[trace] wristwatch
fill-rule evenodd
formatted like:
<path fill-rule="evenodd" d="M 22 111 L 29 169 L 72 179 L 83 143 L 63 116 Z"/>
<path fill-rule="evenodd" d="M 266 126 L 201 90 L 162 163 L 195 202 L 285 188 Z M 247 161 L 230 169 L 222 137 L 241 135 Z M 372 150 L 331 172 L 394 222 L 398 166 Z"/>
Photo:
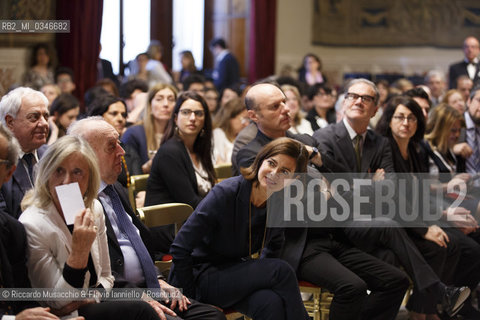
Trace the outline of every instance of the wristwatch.
<path fill-rule="evenodd" d="M 316 147 L 312 147 L 312 152 L 309 157 L 309 160 L 313 159 L 318 153 L 319 155 L 319 151 Z"/>

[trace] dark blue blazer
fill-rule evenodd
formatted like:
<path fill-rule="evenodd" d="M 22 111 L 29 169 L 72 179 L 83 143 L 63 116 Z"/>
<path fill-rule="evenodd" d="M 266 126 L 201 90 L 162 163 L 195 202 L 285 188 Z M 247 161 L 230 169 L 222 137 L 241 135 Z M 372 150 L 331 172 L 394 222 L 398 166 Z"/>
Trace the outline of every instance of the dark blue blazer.
<path fill-rule="evenodd" d="M 135 125 L 130 127 L 129 127 L 123 135 L 121 140 L 123 144 L 131 146 L 139 154 L 142 165 L 149 160 L 147 144 L 146 139 L 145 129 L 144 129 L 143 125 Z"/>
<path fill-rule="evenodd" d="M 216 75 L 214 78 L 214 83 L 219 92 L 223 91 L 226 88 L 238 82 L 239 82 L 240 76 L 239 65 L 237 60 L 231 53 L 227 53 L 223 59 L 219 62 L 215 71 Z"/>
<path fill-rule="evenodd" d="M 12 177 L 8 182 L 4 183 L 0 191 L 0 210 L 7 213 L 17 219 L 22 212 L 20 206 L 22 200 L 27 191 L 31 189 L 32 185 L 31 185 L 29 176 L 24 166 L 20 159 L 17 167 Z M 44 145 L 37 149 L 37 155 L 40 160 L 48 146 Z"/>
<path fill-rule="evenodd" d="M 195 296 L 195 281 L 201 274 L 209 268 L 217 268 L 223 265 L 239 263 L 249 255 L 249 207 L 252 182 L 244 179 L 242 175 L 222 181 L 211 190 L 183 226 L 175 238 L 170 250 L 173 259 L 174 265 L 170 274 L 170 282 L 173 286 L 182 288 L 187 296 Z M 283 229 L 267 229 L 265 244 L 261 258 L 276 257 L 279 253 L 283 240 Z"/>

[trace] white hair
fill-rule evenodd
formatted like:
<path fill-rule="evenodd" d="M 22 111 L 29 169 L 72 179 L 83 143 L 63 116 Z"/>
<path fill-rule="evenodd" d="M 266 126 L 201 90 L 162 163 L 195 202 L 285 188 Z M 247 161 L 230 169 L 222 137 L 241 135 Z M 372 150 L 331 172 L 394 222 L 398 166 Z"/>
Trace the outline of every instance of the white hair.
<path fill-rule="evenodd" d="M 48 106 L 48 100 L 42 92 L 34 90 L 30 88 L 26 87 L 19 87 L 7 93 L 1 100 L 0 103 L 0 120 L 3 125 L 7 126 L 5 118 L 7 114 L 15 118 L 17 115 L 22 103 L 22 99 L 27 96 L 32 95 L 39 96 L 45 104 L 45 106 Z"/>

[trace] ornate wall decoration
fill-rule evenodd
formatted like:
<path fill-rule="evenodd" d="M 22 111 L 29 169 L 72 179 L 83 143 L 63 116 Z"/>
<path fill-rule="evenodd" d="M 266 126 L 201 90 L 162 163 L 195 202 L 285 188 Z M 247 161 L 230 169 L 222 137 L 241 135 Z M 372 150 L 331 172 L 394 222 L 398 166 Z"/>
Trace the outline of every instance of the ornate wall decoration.
<path fill-rule="evenodd" d="M 418 46 L 459 47 L 465 37 L 472 35 L 480 36 L 480 1 L 475 0 L 355 0 L 313 0 L 313 22 L 312 43 L 320 45 L 369 46 Z"/>

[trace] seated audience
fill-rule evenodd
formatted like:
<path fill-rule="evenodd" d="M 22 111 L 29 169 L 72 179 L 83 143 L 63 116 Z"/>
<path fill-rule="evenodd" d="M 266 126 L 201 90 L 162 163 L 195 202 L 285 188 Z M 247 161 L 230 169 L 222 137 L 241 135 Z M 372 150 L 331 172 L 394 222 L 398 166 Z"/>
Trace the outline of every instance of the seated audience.
<path fill-rule="evenodd" d="M 319 57 L 313 53 L 309 53 L 304 56 L 302 65 L 299 69 L 299 82 L 305 83 L 309 86 L 319 83 L 326 83 L 327 81 L 326 77 L 322 73 L 322 63 Z"/>
<path fill-rule="evenodd" d="M 465 111 L 466 107 L 466 102 L 463 98 L 461 92 L 455 89 L 450 89 L 452 90 L 447 91 L 441 102 L 445 103 L 459 111 L 462 115 Z"/>
<path fill-rule="evenodd" d="M 414 180 L 425 178 L 420 173 L 428 171 L 418 152 L 418 143 L 422 140 L 425 129 L 425 120 L 420 106 L 411 98 L 400 96 L 391 99 L 388 103 L 382 117 L 379 122 L 376 131 L 388 138 L 392 147 L 392 153 L 395 172 L 401 173 L 400 179 L 408 181 L 408 186 L 413 186 Z M 460 248 L 453 237 L 449 237 L 449 228 L 441 228 L 438 222 L 426 223 L 420 219 L 416 219 L 415 228 L 406 229 L 415 244 L 437 276 L 444 282 L 453 283 L 455 277 L 473 272 L 480 266 L 480 262 L 468 264 L 468 270 L 463 266 L 458 265 L 461 253 Z M 435 299 L 426 292 L 422 292 L 414 285 L 412 297 L 408 300 L 407 308 L 410 312 L 411 320 L 422 319 L 438 319 Z M 411 204 L 414 197 L 410 188 L 400 200 Z M 418 193 L 424 194 L 423 190 Z M 402 224 L 406 222 L 398 221 Z"/>
<path fill-rule="evenodd" d="M 290 127 L 289 131 L 295 134 L 307 134 L 312 135 L 313 133 L 312 127 L 309 121 L 305 119 L 305 117 L 302 110 L 300 94 L 296 86 L 290 85 L 282 85 L 281 88 L 285 95 L 286 99 L 286 104 L 290 111 Z"/>
<path fill-rule="evenodd" d="M 23 212 L 19 220 L 26 227 L 28 246 L 28 274 L 33 287 L 40 288 L 73 290 L 79 288 L 100 287 L 108 290 L 113 287 L 114 278 L 111 272 L 104 215 L 100 204 L 96 198 L 100 182 L 100 178 L 96 156 L 88 144 L 78 137 L 66 136 L 61 138 L 49 148 L 39 163 L 36 179 L 35 188 L 29 191 L 22 202 Z M 64 314 L 80 315 L 88 319 L 159 319 L 153 308 L 143 301 L 118 301 L 95 303 L 86 299 L 78 301 L 66 300 L 41 301 L 41 304 L 58 310 Z M 63 211 L 55 187 L 77 182 L 87 208 L 74 213 Z M 74 225 L 67 225 L 66 214 L 75 214 Z"/>
<path fill-rule="evenodd" d="M 473 87 L 473 81 L 466 75 L 462 75 L 457 78 L 456 83 L 456 89 L 461 92 L 463 97 L 464 101 L 468 101 L 468 100 L 470 96 L 470 92 Z"/>
<path fill-rule="evenodd" d="M 129 203 L 128 196 L 124 189 L 117 181 L 121 169 L 119 165 L 120 159 L 124 153 L 118 142 L 118 132 L 109 124 L 100 117 L 91 117 L 78 122 L 69 130 L 69 134 L 84 138 L 93 149 L 99 162 L 101 182 L 98 194 L 104 213 L 112 273 L 115 278 L 114 287 L 135 287 L 155 289 L 159 288 L 172 295 L 158 302 L 154 300 L 148 301 L 161 318 L 191 320 L 195 319 L 210 320 L 225 320 L 224 315 L 218 310 L 211 306 L 205 305 L 189 299 L 176 289 L 168 284 L 159 273 L 152 261 L 153 251 L 157 244 L 153 240 L 149 231 L 135 214 Z"/>
<path fill-rule="evenodd" d="M 332 89 L 323 84 L 315 84 L 308 88 L 308 98 L 312 103 L 313 108 L 309 111 L 306 118 L 310 123 L 313 131 L 326 127 L 328 124 L 336 122 L 336 114 L 334 106 L 336 100 L 333 95 L 334 93 Z"/>
<path fill-rule="evenodd" d="M 267 189 L 278 191 L 283 189 L 283 180 L 294 177 L 297 172 L 306 172 L 308 152 L 302 144 L 288 138 L 281 138 L 270 143 L 262 149 L 251 166 L 243 170 L 241 176 L 231 178 L 214 187 L 183 226 L 172 244 L 171 252 L 174 263 L 171 274 L 172 283 L 184 289 L 184 293 L 195 297 L 204 302 L 227 308 L 231 307 L 254 319 L 309 319 L 300 296 L 294 271 L 287 263 L 277 258 L 281 246 L 283 229 L 267 228 L 267 216 L 266 203 L 269 196 Z"/>
<path fill-rule="evenodd" d="M 202 75 L 198 74 L 191 74 L 184 79 L 182 83 L 182 87 L 183 91 L 193 91 L 202 96 L 204 95 L 205 87 L 205 79 Z"/>
<path fill-rule="evenodd" d="M 124 101 L 118 98 L 108 94 L 107 94 L 97 98 L 97 99 L 92 102 L 89 109 L 89 116 L 101 116 L 107 122 L 114 127 L 120 138 L 125 130 L 127 113 Z M 139 156 L 134 148 L 130 145 L 125 145 L 121 144 L 122 148 L 126 151 L 122 159 L 122 171 L 117 180 L 126 188 L 130 185 L 130 176 L 142 174 L 142 164 Z"/>
<path fill-rule="evenodd" d="M 425 88 L 417 87 L 416 88 L 409 90 L 405 92 L 405 96 L 411 97 L 421 108 L 426 122 L 427 118 L 428 120 L 428 115 L 431 107 L 432 105 L 429 95 L 424 89 Z"/>
<path fill-rule="evenodd" d="M 142 116 L 144 108 L 145 107 L 147 98 L 146 98 L 149 87 L 147 82 L 139 79 L 133 79 L 135 80 L 130 80 L 120 86 L 119 91 L 119 95 L 125 102 L 127 106 L 127 110 L 128 114 L 127 123 L 133 124 L 140 120 L 141 115 Z"/>
<path fill-rule="evenodd" d="M 128 128 L 122 138 L 122 142 L 126 145 L 130 145 L 137 153 L 140 157 L 142 164 L 142 169 L 143 173 L 150 173 L 153 158 L 160 147 L 160 143 L 163 137 L 169 120 L 170 120 L 177 96 L 177 91 L 173 86 L 166 84 L 157 84 L 148 91 L 148 97 L 146 106 L 144 112 L 144 118 L 143 123 Z"/>
<path fill-rule="evenodd" d="M 30 62 L 30 68 L 23 76 L 23 85 L 31 88 L 35 90 L 39 90 L 45 85 L 54 82 L 54 76 L 53 69 L 55 63 L 53 53 L 48 45 L 44 43 L 40 43 L 35 46 L 32 51 Z"/>
<path fill-rule="evenodd" d="M 233 143 L 236 137 L 241 130 L 248 125 L 249 121 L 247 115 L 246 107 L 240 98 L 231 100 L 221 109 L 219 111 L 214 119 L 213 142 L 213 157 L 215 165 L 222 164 L 231 163 L 231 159 L 233 147 Z"/>
<path fill-rule="evenodd" d="M 190 75 L 199 73 L 195 65 L 195 60 L 191 51 L 187 50 L 184 50 L 179 53 L 180 60 L 181 64 L 181 69 L 177 77 L 176 83 L 177 82 L 182 82 Z"/>
<path fill-rule="evenodd" d="M 47 98 L 49 103 L 48 105 L 49 111 L 50 109 L 51 105 L 55 99 L 59 96 L 61 92 L 59 87 L 56 84 L 50 83 L 43 85 L 40 90 Z"/>
<path fill-rule="evenodd" d="M 119 91 L 115 82 L 111 79 L 107 78 L 102 78 L 104 79 L 100 79 L 96 82 L 95 86 L 99 86 L 106 90 L 107 92 L 116 97 L 120 96 L 119 95 Z"/>
<path fill-rule="evenodd" d="M 204 95 L 204 99 L 205 99 L 208 105 L 210 113 L 213 117 L 216 113 L 218 108 L 219 102 L 219 95 L 216 89 L 214 88 L 206 88 Z"/>
<path fill-rule="evenodd" d="M 50 131 L 47 143 L 49 145 L 53 144 L 57 139 L 65 135 L 68 128 L 77 118 L 79 114 L 80 110 L 80 103 L 77 98 L 70 94 L 66 93 L 62 93 L 55 99 L 50 108 L 50 116 L 48 119 Z"/>
<path fill-rule="evenodd" d="M 150 205 L 174 202 L 186 203 L 195 208 L 203 197 L 207 194 L 215 183 L 215 174 L 211 158 L 212 150 L 212 126 L 208 109 L 204 99 L 196 93 L 187 91 L 180 95 L 175 105 L 162 140 L 161 146 L 153 160 L 152 167 L 148 181 L 145 205 Z"/>
<path fill-rule="evenodd" d="M 0 102 L 0 120 L 4 126 L 8 128 L 19 142 L 21 149 L 19 156 L 19 164 L 13 174 L 12 179 L 3 185 L 0 191 L 0 210 L 4 210 L 15 218 L 19 217 L 21 212 L 20 203 L 26 192 L 34 186 L 33 172 L 35 165 L 42 156 L 46 148 L 46 144 L 48 132 L 48 119 L 49 115 L 47 98 L 40 92 L 24 87 L 20 87 L 9 92 L 7 95 L 3 96 Z"/>
<path fill-rule="evenodd" d="M 62 93 L 66 93 L 73 94 L 74 90 L 75 90 L 76 86 L 74 82 L 74 74 L 72 69 L 67 67 L 58 67 L 55 73 L 55 81 L 58 86 L 59 86 Z"/>
<path fill-rule="evenodd" d="M 0 273 L 0 287 L 5 288 L 31 288 L 26 267 L 26 256 L 27 242 L 25 230 L 21 223 L 4 212 L 0 212 L 0 264 L 2 267 Z M 60 319 L 51 313 L 49 308 L 42 308 L 33 303 L 17 301 L 3 301 L 0 305 L 0 313 L 2 320 L 15 319 L 19 320 L 24 319 Z M 9 180 L 16 166 L 20 149 L 17 141 L 12 135 L 4 126 L 0 124 L 0 157 L 6 163 L 0 167 L 0 186 L 5 182 Z M 76 320 L 85 319 L 82 317 L 76 318 Z M 12 316 L 16 313 L 16 317 Z"/>
<path fill-rule="evenodd" d="M 242 95 L 242 90 L 239 85 L 236 84 L 226 87 L 221 93 L 219 105 L 219 109 L 223 108 L 226 103 L 231 100 L 235 98 L 240 98 Z"/>

